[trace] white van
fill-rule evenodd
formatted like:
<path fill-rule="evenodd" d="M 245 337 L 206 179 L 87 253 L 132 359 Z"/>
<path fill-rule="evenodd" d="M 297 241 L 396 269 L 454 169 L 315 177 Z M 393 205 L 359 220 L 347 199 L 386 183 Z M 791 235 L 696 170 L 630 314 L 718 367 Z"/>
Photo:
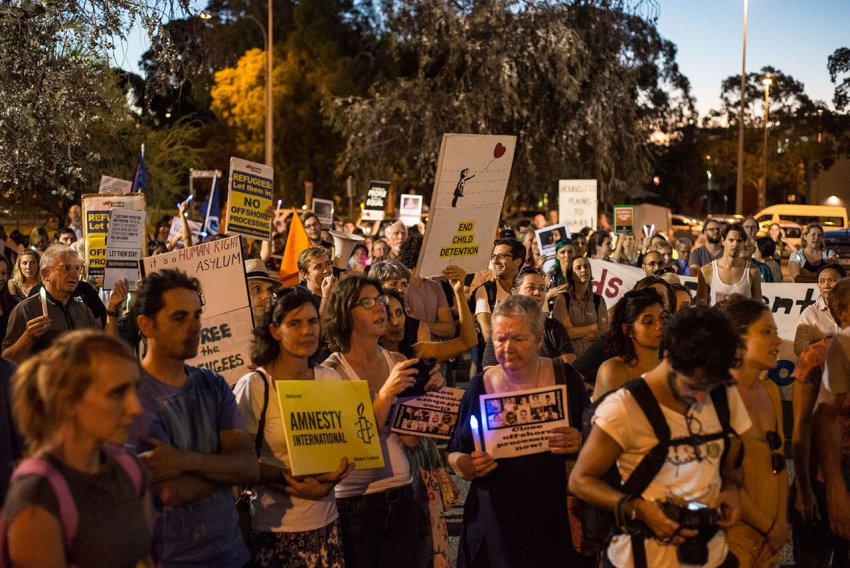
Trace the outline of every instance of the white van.
<path fill-rule="evenodd" d="M 767 228 L 772 223 L 783 221 L 792 221 L 804 227 L 810 223 L 818 223 L 826 230 L 848 227 L 847 210 L 843 207 L 833 206 L 786 204 L 768 206 L 754 216 L 761 228 Z"/>

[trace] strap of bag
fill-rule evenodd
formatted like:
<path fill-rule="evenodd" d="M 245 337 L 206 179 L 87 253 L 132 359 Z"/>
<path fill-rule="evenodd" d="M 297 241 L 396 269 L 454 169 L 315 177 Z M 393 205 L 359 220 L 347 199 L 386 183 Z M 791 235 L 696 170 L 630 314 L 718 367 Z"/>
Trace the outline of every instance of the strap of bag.
<path fill-rule="evenodd" d="M 103 444 L 103 449 L 115 462 L 119 464 L 130 479 L 137 492 L 141 492 L 143 488 L 143 477 L 141 469 L 137 461 L 128 453 L 122 449 L 115 446 Z"/>
<path fill-rule="evenodd" d="M 264 390 L 263 405 L 258 425 L 258 430 L 255 439 L 255 452 L 258 458 L 260 457 L 262 446 L 264 442 L 264 435 L 267 411 L 269 400 L 269 379 L 266 374 L 258 369 L 256 372 L 260 375 L 263 381 Z"/>
<path fill-rule="evenodd" d="M 71 551 L 79 526 L 79 513 L 71 492 L 66 480 L 49 462 L 46 458 L 31 458 L 23 461 L 16 469 L 12 477 L 12 481 L 27 475 L 34 475 L 47 479 L 58 501 L 60 521 L 62 527 L 66 550 Z"/>

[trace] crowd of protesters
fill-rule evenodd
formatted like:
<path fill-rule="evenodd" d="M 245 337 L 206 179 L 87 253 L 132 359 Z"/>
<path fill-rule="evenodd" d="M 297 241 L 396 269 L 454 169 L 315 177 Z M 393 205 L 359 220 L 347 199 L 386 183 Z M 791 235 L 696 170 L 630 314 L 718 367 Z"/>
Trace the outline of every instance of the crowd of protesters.
<path fill-rule="evenodd" d="M 424 231 L 423 224 L 339 222 L 335 229 L 363 237 L 340 264 L 330 235 L 314 213 L 276 213 L 270 239 L 242 244 L 254 328 L 250 371 L 231 388 L 219 374 L 186 364 L 198 354 L 204 298 L 199 280 L 177 270 L 161 270 L 138 281 L 134 295 L 125 279 L 105 293 L 87 282 L 80 207 L 73 206 L 65 228 L 6 237 L 0 260 L 0 484 L 4 498 L 2 552 L 12 566 L 441 567 L 451 564 L 444 511 L 459 499 L 454 477 L 470 481 L 456 560 L 458 567 L 653 566 L 773 566 L 791 537 L 796 566 L 847 566 L 850 558 L 850 283 L 816 223 L 805 227 L 800 248 L 789 245 L 777 224 L 761 236 L 752 216 L 739 224 L 707 219 L 698 238 L 613 233 L 598 227 L 559 237 L 551 258 L 541 254 L 533 233 L 549 224 L 546 218 L 499 225 L 487 271 L 470 275 L 453 265 L 434 278 L 417 272 Z M 334 471 L 308 476 L 292 475 L 280 406 L 274 393 L 279 380 L 366 381 L 371 395 L 385 467 L 360 471 L 344 457 Z M 482 415 L 480 397 L 564 384 L 569 427 L 553 428 L 545 452 L 498 460 L 479 445 L 468 417 Z M 773 315 L 762 299 L 762 283 L 782 282 L 782 251 L 790 252 L 787 281 L 816 283 L 821 297 L 801 313 L 793 348 L 799 359 L 793 375 L 792 481 L 786 463 L 782 394 L 766 373 L 777 366 L 781 342 Z M 426 391 L 453 384 L 465 387 L 456 430 L 442 449 L 431 438 L 394 433 L 388 424 L 400 393 L 413 386 L 421 362 L 430 362 Z M 594 269 L 601 261 L 643 269 L 643 277 L 613 305 L 594 289 Z M 199 243 L 186 222 L 174 236 L 171 219 L 162 218 L 149 237 L 149 255 Z M 303 228 L 307 244 L 297 253 L 298 285 L 282 288 L 278 279 L 290 232 Z M 609 513 L 604 540 L 588 546 L 593 510 Z M 695 287 L 685 287 L 678 276 L 695 277 Z"/>

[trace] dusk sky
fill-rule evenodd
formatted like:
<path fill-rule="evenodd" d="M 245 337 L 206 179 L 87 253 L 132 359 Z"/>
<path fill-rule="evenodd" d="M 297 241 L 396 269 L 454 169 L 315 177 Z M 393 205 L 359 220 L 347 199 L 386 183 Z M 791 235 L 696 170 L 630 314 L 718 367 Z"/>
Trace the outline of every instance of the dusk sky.
<path fill-rule="evenodd" d="M 749 0 L 749 19 L 747 61 L 748 72 L 755 72 L 768 64 L 804 83 L 808 95 L 814 100 L 822 100 L 832 107 L 833 87 L 826 68 L 827 58 L 838 47 L 850 47 L 850 0 Z M 658 7 L 658 25 L 662 35 L 677 45 L 680 69 L 690 80 L 698 111 L 703 115 L 710 109 L 719 107 L 720 81 L 731 75 L 739 74 L 741 69 L 743 12 L 744 0 L 655 0 Z M 113 53 L 113 64 L 138 72 L 138 59 L 148 45 L 146 36 L 138 27 L 130 32 L 128 40 Z M 191 5 L 198 6 L 203 3 L 194 0 Z"/>

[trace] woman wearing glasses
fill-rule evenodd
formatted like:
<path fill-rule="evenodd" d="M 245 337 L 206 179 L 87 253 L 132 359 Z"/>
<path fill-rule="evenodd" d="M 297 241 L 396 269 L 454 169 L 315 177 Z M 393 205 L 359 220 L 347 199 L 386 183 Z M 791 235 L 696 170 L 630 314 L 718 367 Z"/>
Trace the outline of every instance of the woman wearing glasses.
<path fill-rule="evenodd" d="M 396 395 L 414 384 L 418 359 L 406 359 L 400 354 L 387 351 L 378 345 L 388 325 L 387 305 L 389 301 L 378 281 L 353 274 L 339 283 L 330 300 L 328 317 L 325 327 L 327 339 L 334 351 L 323 364 L 336 370 L 346 380 L 367 380 L 372 397 L 385 465 L 383 469 L 357 470 L 336 486 L 337 507 L 339 512 L 346 562 L 353 566 L 376 567 L 402 564 L 415 568 L 432 564 L 428 543 L 418 524 L 423 512 L 414 497 L 411 469 L 401 444 L 416 445 L 418 439 L 403 437 L 391 432 L 387 420 Z M 434 371 L 425 386 L 426 390 L 440 388 L 443 383 L 442 377 Z"/>
<path fill-rule="evenodd" d="M 669 315 L 665 308 L 662 296 L 653 287 L 627 292 L 614 307 L 610 331 L 607 338 L 606 351 L 610 358 L 601 365 L 597 373 L 593 399 L 597 400 L 605 394 L 615 390 L 631 380 L 636 379 L 657 366 L 660 361 L 659 353 L 663 327 Z"/>
<path fill-rule="evenodd" d="M 741 566 L 766 567 L 776 563 L 780 551 L 789 539 L 789 526 L 787 522 L 788 479 L 785 467 L 782 408 L 778 387 L 764 375 L 776 366 L 781 341 L 771 311 L 761 302 L 735 294 L 717 307 L 739 331 L 744 347 L 739 367 L 732 371 L 739 392 L 752 422 L 752 427 L 740 436 L 744 447 L 744 457 L 742 466 L 743 484 L 740 491 L 741 523 L 727 530 L 727 539 L 730 549 L 739 560 Z"/>
<path fill-rule="evenodd" d="M 260 482 L 254 486 L 251 501 L 251 547 L 254 566 L 311 566 L 338 567 L 343 565 L 343 551 L 333 490 L 334 486 L 352 470 L 344 458 L 337 471 L 321 475 L 295 478 L 289 474 L 288 455 L 280 408 L 276 401 L 275 380 L 340 380 L 339 375 L 332 369 L 314 364 L 312 358 L 319 348 L 320 332 L 318 302 L 306 288 L 293 287 L 275 294 L 263 322 L 255 328 L 251 354 L 252 361 L 259 368 L 241 378 L 233 390 L 248 431 L 255 435 L 255 446 L 260 463 Z"/>

